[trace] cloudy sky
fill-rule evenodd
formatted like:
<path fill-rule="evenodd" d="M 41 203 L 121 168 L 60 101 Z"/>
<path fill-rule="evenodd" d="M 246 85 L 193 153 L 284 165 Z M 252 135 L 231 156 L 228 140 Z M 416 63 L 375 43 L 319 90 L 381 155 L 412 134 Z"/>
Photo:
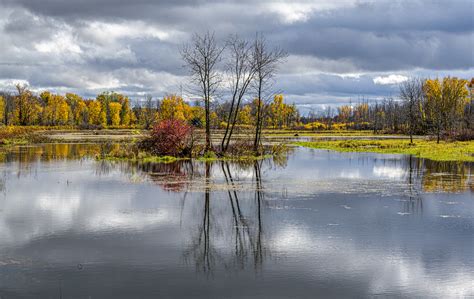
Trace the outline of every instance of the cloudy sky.
<path fill-rule="evenodd" d="M 300 108 L 311 107 L 319 108 L 354 101 L 362 97 L 374 100 L 397 94 L 397 84 L 411 76 L 435 77 L 449 75 L 467 78 L 474 76 L 474 3 L 470 0 L 431 0 L 391 1 L 377 0 L 261 1 L 165 0 L 161 1 L 145 0 L 128 1 L 122 0 L 0 0 L 0 89 L 10 89 L 15 82 L 26 82 L 35 91 L 47 89 L 60 93 L 75 92 L 83 96 L 92 97 L 103 90 L 113 90 L 125 93 L 135 99 L 142 98 L 145 93 L 160 97 L 168 93 L 175 93 L 188 81 L 179 53 L 180 47 L 189 40 L 193 32 L 214 31 L 218 37 L 224 39 L 230 34 L 237 33 L 244 37 L 253 37 L 257 31 L 265 34 L 270 44 L 280 46 L 290 54 L 280 69 L 275 88 L 283 91 L 287 101 L 296 103 Z"/>

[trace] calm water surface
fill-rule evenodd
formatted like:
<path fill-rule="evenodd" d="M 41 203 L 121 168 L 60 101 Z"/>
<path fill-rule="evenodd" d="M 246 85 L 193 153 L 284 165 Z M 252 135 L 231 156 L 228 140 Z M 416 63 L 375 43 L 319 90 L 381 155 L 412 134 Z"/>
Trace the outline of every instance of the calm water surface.
<path fill-rule="evenodd" d="M 101 298 L 212 297 L 221 298 L 254 297 L 287 298 L 394 296 L 449 297 L 474 296 L 474 188 L 472 163 L 440 163 L 397 155 L 383 155 L 363 153 L 339 153 L 321 150 L 297 149 L 285 159 L 245 163 L 220 163 L 184 162 L 169 164 L 143 164 L 97 161 L 89 155 L 101 150 L 93 145 L 63 145 L 18 148 L 2 156 L 0 166 L 0 298 Z"/>

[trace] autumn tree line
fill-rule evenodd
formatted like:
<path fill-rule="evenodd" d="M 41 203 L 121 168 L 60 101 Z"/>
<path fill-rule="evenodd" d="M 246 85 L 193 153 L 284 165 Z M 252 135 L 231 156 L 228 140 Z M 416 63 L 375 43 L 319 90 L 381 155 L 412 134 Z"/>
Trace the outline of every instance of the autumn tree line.
<path fill-rule="evenodd" d="M 362 99 L 357 103 L 339 106 L 335 111 L 329 108 L 318 115 L 312 114 L 301 118 L 303 128 L 316 130 L 337 129 L 373 130 L 374 133 L 400 133 L 410 135 L 411 139 L 415 135 L 434 135 L 438 141 L 444 137 L 469 140 L 474 138 L 474 78 L 470 81 L 453 77 L 446 77 L 442 79 L 428 79 L 412 78 L 400 84 L 398 97 L 392 97 L 371 103 L 367 100 Z"/>
<path fill-rule="evenodd" d="M 125 95 L 114 92 L 103 92 L 93 99 L 85 99 L 75 93 L 67 93 L 63 95 L 44 91 L 36 95 L 24 85 L 16 85 L 16 93 L 0 92 L 0 121 L 3 125 L 26 126 L 40 125 L 45 126 L 75 126 L 82 128 L 131 127 L 129 126 L 148 128 L 161 120 L 177 119 L 187 122 L 196 127 L 205 127 L 205 110 L 198 102 L 190 104 L 180 96 L 172 94 L 159 99 L 155 99 L 148 95 L 142 100 L 134 103 Z M 294 104 L 290 105 L 284 103 L 283 95 L 277 94 L 271 102 L 266 105 L 265 127 L 278 128 L 287 128 L 296 126 L 299 119 L 298 110 Z M 210 116 L 211 129 L 226 128 L 226 119 L 229 102 L 213 103 Z M 255 121 L 257 101 L 253 101 L 242 106 L 237 115 L 237 123 L 240 128 L 250 128 Z"/>
<path fill-rule="evenodd" d="M 29 126 L 35 125 L 54 126 L 74 125 L 77 126 L 118 126 L 122 125 L 127 126 L 137 121 L 136 117 L 131 108 L 129 99 L 125 96 L 112 92 L 106 92 L 98 95 L 96 99 L 84 99 L 78 95 L 71 93 L 64 95 L 56 94 L 46 91 L 36 95 L 24 85 L 16 85 L 16 94 L 4 92 L 0 93 L 0 121 L 6 125 Z"/>
<path fill-rule="evenodd" d="M 333 110 L 329 108 L 318 115 L 312 114 L 301 116 L 295 104 L 286 104 L 282 94 L 275 94 L 271 101 L 261 104 L 257 99 L 241 104 L 236 115 L 235 123 L 239 129 L 253 129 L 257 121 L 258 106 L 263 105 L 263 127 L 275 129 L 324 130 L 371 130 L 375 133 L 403 133 L 411 136 L 433 134 L 437 139 L 447 136 L 471 138 L 474 124 L 474 79 L 470 81 L 449 77 L 442 79 L 411 79 L 399 85 L 400 93 L 398 98 L 389 98 L 373 103 L 363 99 L 358 103 L 340 106 Z M 133 104 L 127 96 L 114 92 L 103 92 L 93 99 L 85 99 L 76 94 L 68 93 L 61 95 L 45 91 L 36 95 L 25 86 L 16 85 L 16 93 L 0 92 L 0 122 L 5 125 L 28 126 L 32 125 L 55 126 L 76 126 L 82 128 L 117 127 L 139 127 L 148 128 L 160 120 L 173 119 L 182 120 L 196 127 L 204 127 L 206 122 L 205 109 L 199 101 L 190 104 L 177 95 L 169 95 L 159 99 L 154 99 L 149 95 Z M 209 119 L 211 129 L 225 129 L 229 126 L 228 119 L 232 101 L 211 102 Z"/>

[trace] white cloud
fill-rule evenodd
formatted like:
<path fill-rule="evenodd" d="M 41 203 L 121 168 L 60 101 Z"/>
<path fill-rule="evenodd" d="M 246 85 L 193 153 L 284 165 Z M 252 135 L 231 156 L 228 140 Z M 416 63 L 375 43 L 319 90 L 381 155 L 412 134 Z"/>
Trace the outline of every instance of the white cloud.
<path fill-rule="evenodd" d="M 54 37 L 50 40 L 37 43 L 34 46 L 37 51 L 44 53 L 63 54 L 67 54 L 71 53 L 78 54 L 82 53 L 81 49 L 74 39 L 71 33 L 62 31 L 54 35 Z"/>
<path fill-rule="evenodd" d="M 374 84 L 381 85 L 390 85 L 399 84 L 409 79 L 409 77 L 401 75 L 390 74 L 392 75 L 384 76 L 379 76 L 374 78 L 373 80 Z"/>
<path fill-rule="evenodd" d="M 171 41 L 176 40 L 177 37 L 185 35 L 178 31 L 166 29 L 162 29 L 155 26 L 138 21 L 123 23 L 106 23 L 97 21 L 88 25 L 83 31 L 85 36 L 92 39 L 97 43 L 107 44 L 113 42 L 117 42 L 118 39 L 125 38 L 153 38 L 165 41 Z"/>
<path fill-rule="evenodd" d="M 323 59 L 316 57 L 308 55 L 297 55 L 293 54 L 288 56 L 281 67 L 281 69 L 285 71 L 286 74 L 311 74 L 328 73 L 345 74 L 349 73 L 349 75 L 358 71 L 357 67 L 349 60 L 345 59 Z"/>
<path fill-rule="evenodd" d="M 354 5 L 355 1 L 351 0 L 340 0 L 336 1 L 324 1 L 310 2 L 312 1 L 304 2 L 292 2 L 288 3 L 282 2 L 275 2 L 264 4 L 262 7 L 262 11 L 277 14 L 284 23 L 291 24 L 297 22 L 304 22 L 308 20 L 314 12 L 333 9 L 350 6 Z"/>
<path fill-rule="evenodd" d="M 5 90 L 11 89 L 17 84 L 29 86 L 30 85 L 28 81 L 27 80 L 15 79 L 0 79 L 0 88 L 3 89 L 7 89 Z"/>

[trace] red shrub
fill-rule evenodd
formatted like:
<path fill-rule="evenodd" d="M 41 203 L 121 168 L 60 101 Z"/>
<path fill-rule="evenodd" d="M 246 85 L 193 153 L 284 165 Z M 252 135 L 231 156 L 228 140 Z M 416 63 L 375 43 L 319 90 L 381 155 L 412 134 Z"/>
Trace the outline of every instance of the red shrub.
<path fill-rule="evenodd" d="M 165 155 L 178 156 L 183 155 L 186 150 L 192 134 L 192 127 L 183 121 L 177 120 L 163 120 L 155 125 L 152 129 L 149 141 L 150 150 L 153 154 L 160 155 Z"/>

